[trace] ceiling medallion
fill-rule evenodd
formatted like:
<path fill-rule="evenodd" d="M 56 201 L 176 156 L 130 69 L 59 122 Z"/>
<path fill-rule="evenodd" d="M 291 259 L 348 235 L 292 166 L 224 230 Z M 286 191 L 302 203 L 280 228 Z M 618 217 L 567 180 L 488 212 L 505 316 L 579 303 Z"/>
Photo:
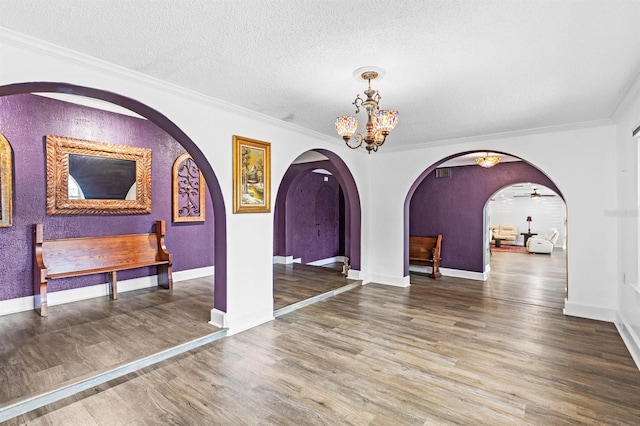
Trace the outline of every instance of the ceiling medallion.
<path fill-rule="evenodd" d="M 366 99 L 361 98 L 358 93 L 352 104 L 356 107 L 355 114 L 359 114 L 361 106 L 367 111 L 366 136 L 356 132 L 358 124 L 357 115 L 347 116 L 340 116 L 335 119 L 335 127 L 338 134 L 342 137 L 349 148 L 356 149 L 364 146 L 369 154 L 372 152 L 377 152 L 378 148 L 382 146 L 391 130 L 396 126 L 398 119 L 398 112 L 394 110 L 383 110 L 379 109 L 379 102 L 381 98 L 377 90 L 371 89 L 371 81 L 381 77 L 385 74 L 382 69 L 375 67 L 365 67 L 354 70 L 354 78 L 361 80 L 366 80 L 368 83 L 368 87 L 364 92 Z M 352 136 L 356 144 L 354 145 L 350 144 L 350 140 Z"/>

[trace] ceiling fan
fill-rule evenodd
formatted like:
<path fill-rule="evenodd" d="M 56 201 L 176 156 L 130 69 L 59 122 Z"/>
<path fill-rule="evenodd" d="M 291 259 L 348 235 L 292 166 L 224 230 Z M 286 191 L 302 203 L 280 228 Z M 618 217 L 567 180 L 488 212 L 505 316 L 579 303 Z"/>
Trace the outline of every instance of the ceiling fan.
<path fill-rule="evenodd" d="M 514 195 L 514 198 L 519 197 L 524 197 L 534 199 L 538 199 L 542 197 L 555 197 L 555 194 L 541 194 L 536 190 L 538 189 L 534 187 L 533 189 L 533 193 L 532 193 L 528 195 Z"/>

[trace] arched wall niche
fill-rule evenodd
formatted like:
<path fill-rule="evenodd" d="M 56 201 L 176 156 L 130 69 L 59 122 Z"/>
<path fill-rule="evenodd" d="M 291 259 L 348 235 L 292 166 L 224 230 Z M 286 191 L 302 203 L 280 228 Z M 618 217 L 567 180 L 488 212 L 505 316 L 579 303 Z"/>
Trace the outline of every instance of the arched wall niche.
<path fill-rule="evenodd" d="M 214 281 L 215 303 L 215 309 L 226 313 L 227 307 L 227 262 L 226 239 L 226 216 L 224 200 L 218 180 L 210 164 L 204 155 L 188 135 L 167 117 L 158 111 L 138 101 L 116 93 L 88 87 L 59 82 L 27 82 L 0 86 L 0 96 L 34 93 L 64 93 L 98 99 L 112 103 L 128 109 L 136 113 L 152 122 L 176 140 L 189 153 L 199 166 L 207 184 L 215 211 L 214 215 L 214 241 L 215 277 Z"/>
<path fill-rule="evenodd" d="M 428 167 L 421 173 L 411 186 L 405 199 L 404 208 L 404 234 L 403 239 L 404 255 L 403 259 L 404 265 L 404 276 L 409 276 L 409 265 L 408 254 L 409 246 L 408 242 L 411 231 L 411 203 L 417 190 L 431 172 L 447 161 L 467 154 L 480 153 L 484 154 L 487 150 L 474 150 L 454 154 L 442 159 Z M 493 187 L 485 190 L 486 194 L 477 194 L 481 198 L 479 215 L 478 219 L 482 222 L 482 207 L 493 192 L 499 188 L 509 183 L 510 178 L 514 183 L 523 180 L 516 177 L 508 177 L 505 179 L 499 179 L 492 182 Z M 562 193 L 548 176 L 544 172 L 534 165 L 519 157 L 515 156 L 540 176 L 538 183 L 551 187 L 554 190 L 564 199 Z M 463 269 L 475 272 L 482 272 L 484 265 L 482 258 L 483 249 L 481 249 L 483 241 L 481 233 L 476 242 L 478 246 L 477 252 L 478 258 L 474 269 Z M 446 242 L 443 238 L 443 259 L 445 255 Z M 497 154 L 511 156 L 511 154 L 491 150 Z M 479 166 L 473 165 L 471 170 L 482 170 Z M 510 163 L 506 163 L 501 166 L 508 168 Z M 464 254 L 460 253 L 460 257 L 465 258 Z M 451 269 L 458 269 L 454 264 Z M 500 164 L 494 167 L 500 167 Z M 461 242 L 457 241 L 456 244 Z"/>
<path fill-rule="evenodd" d="M 323 168 L 331 172 L 340 185 L 344 194 L 345 204 L 345 253 L 350 259 L 351 268 L 359 271 L 361 266 L 361 209 L 359 193 L 353 177 L 347 166 L 341 158 L 331 151 L 323 149 L 315 149 L 311 150 L 326 156 L 327 161 L 307 163 L 292 164 L 285 174 L 278 189 L 274 214 L 274 255 L 283 256 L 288 255 L 292 244 L 291 237 L 291 232 L 287 232 L 286 226 L 286 203 L 289 192 L 305 174 L 314 169 Z"/>

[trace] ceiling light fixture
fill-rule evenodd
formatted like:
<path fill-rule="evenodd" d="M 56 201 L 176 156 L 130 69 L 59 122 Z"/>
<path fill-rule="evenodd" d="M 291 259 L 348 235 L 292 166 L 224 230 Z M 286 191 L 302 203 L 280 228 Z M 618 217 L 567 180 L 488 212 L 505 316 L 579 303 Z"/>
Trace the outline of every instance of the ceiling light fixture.
<path fill-rule="evenodd" d="M 482 157 L 478 157 L 475 159 L 476 163 L 482 167 L 486 168 L 490 168 L 494 166 L 500 162 L 501 161 L 501 157 L 494 155 L 490 155 L 487 151 L 487 155 Z"/>
<path fill-rule="evenodd" d="M 356 108 L 355 114 L 359 114 L 361 106 L 367 111 L 366 136 L 356 132 L 358 124 L 357 116 L 340 116 L 335 119 L 335 127 L 338 134 L 342 137 L 349 148 L 356 149 L 364 146 L 369 154 L 372 152 L 377 152 L 378 148 L 382 146 L 391 130 L 396 126 L 398 119 L 398 112 L 394 110 L 383 110 L 379 109 L 379 102 L 381 98 L 377 90 L 371 89 L 371 80 L 382 77 L 384 73 L 381 69 L 373 67 L 367 67 L 354 70 L 354 78 L 361 80 L 366 80 L 368 83 L 368 88 L 363 92 L 366 96 L 366 100 L 362 98 L 357 94 L 353 104 Z M 357 145 L 351 145 L 349 142 L 352 137 Z"/>

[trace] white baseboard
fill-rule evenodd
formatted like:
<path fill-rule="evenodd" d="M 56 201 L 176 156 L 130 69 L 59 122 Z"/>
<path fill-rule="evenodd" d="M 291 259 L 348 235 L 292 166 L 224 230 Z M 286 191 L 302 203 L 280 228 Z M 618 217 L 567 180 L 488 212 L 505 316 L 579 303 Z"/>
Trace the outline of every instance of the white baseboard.
<path fill-rule="evenodd" d="M 611 309 L 579 304 L 573 303 L 565 299 L 565 302 L 563 312 L 566 315 L 590 319 L 609 322 L 615 322 L 617 314 L 615 310 Z"/>
<path fill-rule="evenodd" d="M 271 305 L 265 312 L 255 312 L 235 317 L 231 316 L 227 313 L 224 314 L 223 323 L 228 330 L 227 335 L 230 336 L 260 325 L 270 321 L 274 320 L 273 308 Z"/>
<path fill-rule="evenodd" d="M 0 301 L 0 316 L 5 315 L 32 310 L 34 309 L 34 296 L 28 296 L 24 297 L 6 300 Z"/>
<path fill-rule="evenodd" d="M 195 268 L 193 269 L 174 272 L 172 273 L 174 282 L 178 282 L 187 280 L 192 279 L 205 277 L 209 276 L 213 276 L 215 273 L 215 266 L 209 266 L 207 267 Z M 120 292 L 120 285 L 118 282 L 118 292 Z"/>
<path fill-rule="evenodd" d="M 362 280 L 362 274 L 360 270 L 350 269 L 349 269 L 347 274 L 347 278 L 349 279 L 358 280 Z"/>
<path fill-rule="evenodd" d="M 468 279 L 472 280 L 485 281 L 488 279 L 488 272 L 478 272 L 462 270 L 446 268 L 439 268 L 443 276 Z"/>
<path fill-rule="evenodd" d="M 329 258 L 321 259 L 311 262 L 307 263 L 307 265 L 316 266 L 322 266 L 327 264 L 336 263 L 344 263 L 345 256 L 335 256 Z"/>
<path fill-rule="evenodd" d="M 619 312 L 616 319 L 615 325 L 626 346 L 630 353 L 638 369 L 640 370 L 640 339 L 633 329 L 623 316 Z"/>
<path fill-rule="evenodd" d="M 227 313 L 214 308 L 212 309 L 211 310 L 211 320 L 209 323 L 219 328 L 228 328 L 228 324 Z"/>
<path fill-rule="evenodd" d="M 407 276 L 400 278 L 389 276 L 384 275 L 370 274 L 366 280 L 363 284 L 375 283 L 380 284 L 399 287 L 408 287 L 410 284 L 409 280 L 410 276 Z"/>
<path fill-rule="evenodd" d="M 444 276 L 460 278 L 483 281 L 486 281 L 488 277 L 488 271 L 483 273 L 470 271 L 461 270 L 446 268 L 440 268 L 440 273 Z M 415 272 L 428 274 L 432 274 L 432 267 L 428 266 L 416 265 L 410 265 L 409 268 L 410 272 Z"/>
<path fill-rule="evenodd" d="M 109 295 L 109 283 L 95 285 L 67 290 L 48 292 L 48 306 L 54 306 Z M 34 295 L 20 298 L 0 301 L 0 316 L 15 313 L 22 312 L 34 309 Z M 142 277 L 128 280 L 118 281 L 118 294 L 146 288 L 157 287 L 157 275 Z M 174 282 L 184 281 L 184 280 L 214 275 L 214 267 L 210 266 L 177 272 L 173 273 Z"/>
<path fill-rule="evenodd" d="M 273 259 L 273 263 L 276 264 L 290 264 L 294 263 L 293 260 L 293 256 L 274 256 Z"/>

